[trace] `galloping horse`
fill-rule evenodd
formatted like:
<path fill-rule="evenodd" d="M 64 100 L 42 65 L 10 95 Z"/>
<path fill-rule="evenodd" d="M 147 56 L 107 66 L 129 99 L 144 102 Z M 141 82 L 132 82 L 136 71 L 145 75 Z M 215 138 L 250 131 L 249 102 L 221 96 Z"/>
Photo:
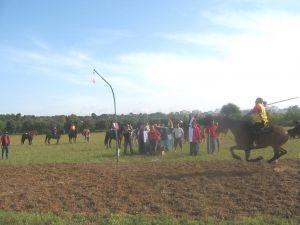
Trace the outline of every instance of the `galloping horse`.
<path fill-rule="evenodd" d="M 29 131 L 31 132 L 26 132 L 22 134 L 21 140 L 21 144 L 24 144 L 25 140 L 28 140 L 30 146 L 32 143 L 33 137 L 38 134 L 37 133 L 36 131 Z"/>
<path fill-rule="evenodd" d="M 82 134 L 85 138 L 85 140 L 88 144 L 89 142 L 90 134 L 90 132 L 91 134 L 90 129 L 86 128 L 87 129 L 83 129 Z"/>
<path fill-rule="evenodd" d="M 123 134 L 121 130 L 119 129 L 115 130 L 111 129 L 111 130 L 106 131 L 104 142 L 104 143 L 106 147 L 107 148 L 111 148 L 111 143 L 112 139 L 116 140 L 116 133 L 117 131 L 118 145 L 119 146 L 120 146 L 122 141 Z"/>
<path fill-rule="evenodd" d="M 270 163 L 278 159 L 283 155 L 288 152 L 280 146 L 284 145 L 288 141 L 289 137 L 286 129 L 278 126 L 274 126 L 270 127 L 267 131 L 260 131 L 259 136 L 257 142 L 258 142 L 256 147 L 250 147 L 252 144 L 252 133 L 251 135 L 252 124 L 248 121 L 229 119 L 231 118 L 227 117 L 222 118 L 219 124 L 218 131 L 223 132 L 228 129 L 231 131 L 235 138 L 236 145 L 232 146 L 230 149 L 233 158 L 241 160 L 239 156 L 234 153 L 234 149 L 243 150 L 245 151 L 245 157 L 247 161 L 257 161 L 263 159 L 261 156 L 255 159 L 250 159 L 250 150 L 255 149 L 265 148 L 271 146 L 274 152 L 274 156 L 267 161 Z"/>
<path fill-rule="evenodd" d="M 58 131 L 55 135 L 53 132 L 49 131 L 46 135 L 45 139 L 45 143 L 46 143 L 50 144 L 50 140 L 52 139 L 56 139 L 57 140 L 56 144 L 58 144 L 61 136 L 61 132 Z"/>
<path fill-rule="evenodd" d="M 69 143 L 76 143 L 77 135 L 77 130 L 69 130 L 68 136 L 69 138 Z"/>

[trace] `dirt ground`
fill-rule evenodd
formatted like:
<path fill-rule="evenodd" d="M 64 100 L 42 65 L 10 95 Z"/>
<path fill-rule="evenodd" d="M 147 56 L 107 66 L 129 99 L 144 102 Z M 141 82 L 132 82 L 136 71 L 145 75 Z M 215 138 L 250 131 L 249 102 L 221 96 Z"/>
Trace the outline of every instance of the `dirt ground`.
<path fill-rule="evenodd" d="M 227 162 L 223 161 L 207 162 L 184 162 L 179 163 L 161 162 L 151 162 L 137 165 L 120 163 L 90 164 L 56 164 L 44 166 L 9 167 L 0 166 L 0 209 L 11 211 L 42 212 L 52 212 L 60 215 L 65 212 L 80 213 L 101 213 L 105 215 L 112 213 L 145 214 L 155 214 L 176 216 L 203 217 L 212 216 L 220 218 L 232 218 L 242 216 L 248 216 L 260 214 L 267 216 L 275 216 L 293 219 L 300 221 L 300 160 L 282 160 L 277 164 L 269 165 L 265 163 L 248 163 L 241 161 Z"/>

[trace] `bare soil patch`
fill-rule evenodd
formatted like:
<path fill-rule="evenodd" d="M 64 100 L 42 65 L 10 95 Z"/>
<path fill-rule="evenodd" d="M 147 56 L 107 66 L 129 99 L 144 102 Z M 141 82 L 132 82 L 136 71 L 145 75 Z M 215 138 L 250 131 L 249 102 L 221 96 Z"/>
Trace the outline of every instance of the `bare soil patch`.
<path fill-rule="evenodd" d="M 50 212 L 61 214 L 66 212 L 77 213 L 100 213 L 104 214 L 117 213 L 140 214 L 155 214 L 175 216 L 203 217 L 212 216 L 220 218 L 233 218 L 241 216 L 249 216 L 260 214 L 267 216 L 274 216 L 299 220 L 300 216 L 300 160 L 283 160 L 276 164 L 269 165 L 265 163 L 248 163 L 241 161 L 227 162 L 223 161 L 205 162 L 182 162 L 178 163 L 164 162 L 154 162 L 136 165 L 119 163 L 91 164 L 55 164 L 43 166 L 9 167 L 0 167 L 0 209 L 11 211 L 42 212 Z"/>

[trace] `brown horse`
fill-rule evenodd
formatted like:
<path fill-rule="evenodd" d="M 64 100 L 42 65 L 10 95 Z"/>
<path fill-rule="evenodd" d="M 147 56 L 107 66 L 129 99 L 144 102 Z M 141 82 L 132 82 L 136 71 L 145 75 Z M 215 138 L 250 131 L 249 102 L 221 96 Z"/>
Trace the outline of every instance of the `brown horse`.
<path fill-rule="evenodd" d="M 257 145 L 256 147 L 252 147 L 252 124 L 247 121 L 230 119 L 229 117 L 225 117 L 220 120 L 218 131 L 223 132 L 229 129 L 231 131 L 235 138 L 236 145 L 232 146 L 230 149 L 233 158 L 238 159 L 242 159 L 234 153 L 235 148 L 236 149 L 245 151 L 245 157 L 247 161 L 257 161 L 263 159 L 261 156 L 255 159 L 250 159 L 250 150 L 255 149 L 265 148 L 269 146 L 273 147 L 274 155 L 268 162 L 270 163 L 278 159 L 283 155 L 287 153 L 287 151 L 281 147 L 288 141 L 289 137 L 286 129 L 278 126 L 273 126 L 267 131 L 260 131 L 258 136 Z"/>
<path fill-rule="evenodd" d="M 69 139 L 69 143 L 76 143 L 77 135 L 77 130 L 76 129 L 74 130 L 70 129 L 68 135 Z"/>
<path fill-rule="evenodd" d="M 89 142 L 90 134 L 90 132 L 91 134 L 90 129 L 87 128 L 82 130 L 82 134 L 85 138 L 85 140 L 88 144 Z"/>
<path fill-rule="evenodd" d="M 32 143 L 33 138 L 36 134 L 37 136 L 37 132 L 35 129 L 34 131 L 24 132 L 22 135 L 21 140 L 21 144 L 24 144 L 26 139 L 27 140 L 28 140 L 29 145 L 33 144 Z"/>
<path fill-rule="evenodd" d="M 123 136 L 123 132 L 120 129 L 114 130 L 111 129 L 111 130 L 106 131 L 104 142 L 104 143 L 106 147 L 107 148 L 111 148 L 111 143 L 112 139 L 117 140 L 118 140 L 118 145 L 120 148 Z M 116 137 L 117 135 L 117 139 Z"/>
<path fill-rule="evenodd" d="M 50 144 L 50 140 L 52 139 L 56 139 L 56 141 L 57 139 L 56 144 L 58 144 L 61 137 L 61 132 L 59 131 L 56 133 L 51 132 L 53 131 L 49 131 L 46 135 L 45 139 L 45 143 L 48 144 Z"/>

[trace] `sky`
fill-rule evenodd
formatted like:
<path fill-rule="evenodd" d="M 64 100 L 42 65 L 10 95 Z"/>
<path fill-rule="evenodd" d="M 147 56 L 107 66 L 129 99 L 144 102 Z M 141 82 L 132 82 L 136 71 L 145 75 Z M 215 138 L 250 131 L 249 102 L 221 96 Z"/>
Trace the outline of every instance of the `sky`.
<path fill-rule="evenodd" d="M 93 74 L 94 69 L 110 83 L 114 90 L 117 114 L 166 112 L 167 113 L 187 110 L 214 111 L 229 103 L 235 104 L 242 109 L 252 109 L 256 97 L 261 97 L 269 103 L 299 96 L 300 52 L 300 1 L 295 0 L 148 0 L 24 0 L 0 0 L 0 83 L 2 100 L 0 114 L 15 114 L 43 116 L 77 114 L 75 115 L 108 114 L 115 113 L 111 89 L 97 74 Z M 277 104 L 280 109 L 300 104 L 300 98 Z"/>

